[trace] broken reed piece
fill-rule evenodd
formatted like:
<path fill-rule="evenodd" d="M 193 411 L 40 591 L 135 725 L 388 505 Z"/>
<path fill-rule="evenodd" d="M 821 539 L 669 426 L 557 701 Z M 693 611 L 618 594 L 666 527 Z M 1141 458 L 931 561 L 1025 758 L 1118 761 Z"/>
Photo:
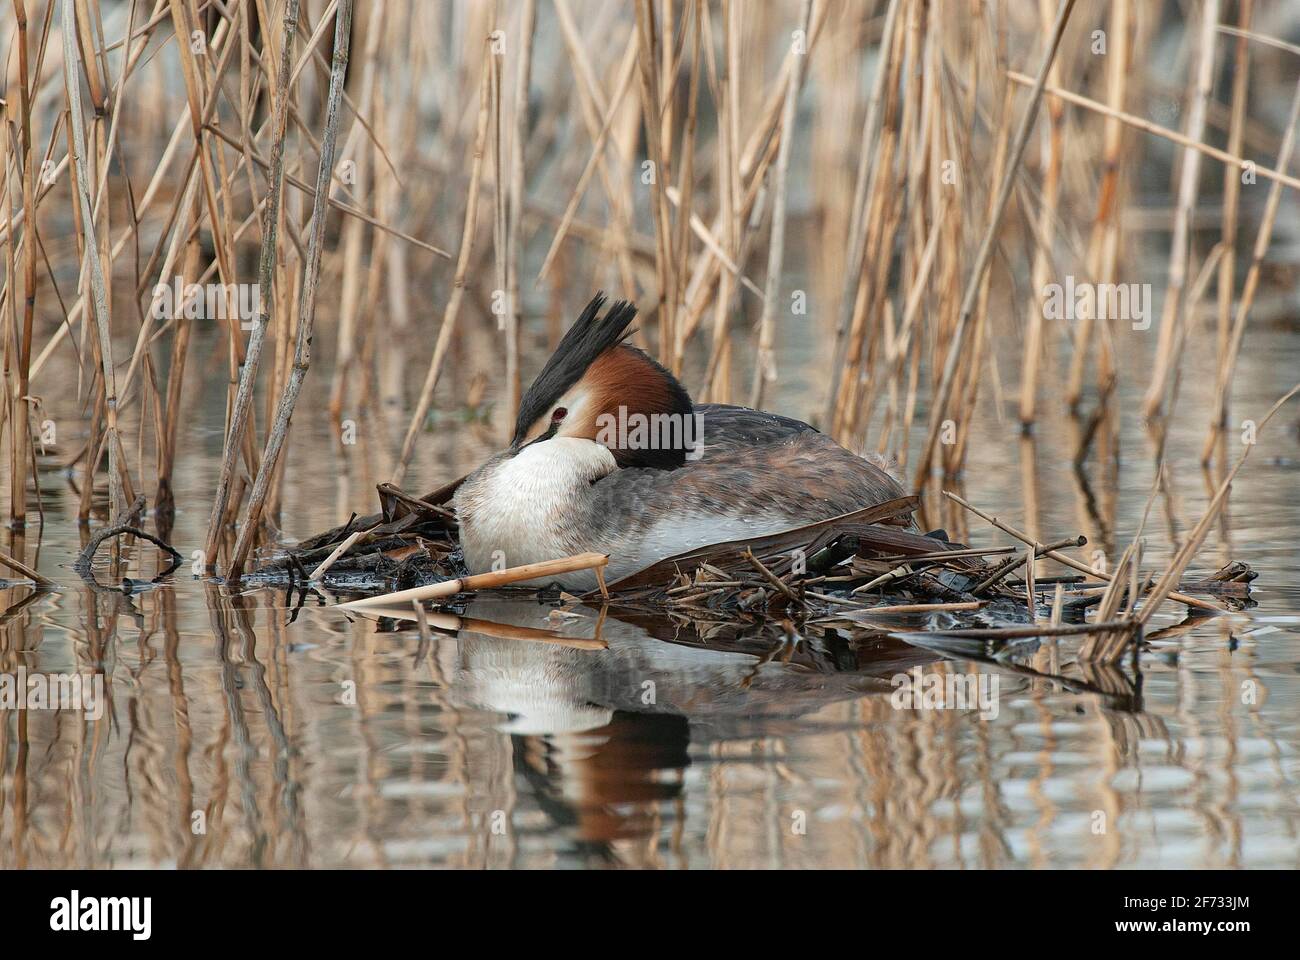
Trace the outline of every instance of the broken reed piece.
<path fill-rule="evenodd" d="M 857 587 L 851 591 L 850 595 L 854 596 L 895 580 L 911 576 L 915 573 L 905 564 L 900 564 L 887 572 Z"/>
<path fill-rule="evenodd" d="M 403 606 L 413 602 L 452 596 L 459 593 L 505 586 L 522 581 L 589 569 L 603 570 L 609 555 L 591 552 L 554 560 L 525 565 L 459 579 L 453 579 L 397 592 L 359 599 L 337 605 L 336 609 L 361 609 L 378 606 Z"/>
<path fill-rule="evenodd" d="M 909 614 L 954 611 L 975 611 L 986 605 L 988 601 L 982 600 L 969 601 L 888 605 L 864 608 L 856 612 L 864 617 L 880 615 Z"/>
<path fill-rule="evenodd" d="M 309 581 L 318 581 L 324 574 L 347 550 L 351 548 L 360 537 L 364 535 L 365 531 L 358 530 L 353 532 L 320 563 L 309 575 Z"/>
<path fill-rule="evenodd" d="M 1011 554 L 1016 552 L 1016 547 L 1000 547 L 998 548 L 950 550 L 914 555 L 900 555 L 872 558 L 875 562 L 896 564 L 938 560 L 948 560 L 964 558 L 977 558 L 986 556 Z"/>
<path fill-rule="evenodd" d="M 1029 553 L 1029 548 L 1001 564 L 988 576 L 971 590 L 971 593 L 978 594 L 990 587 L 1020 567 L 1027 564 Z M 1035 557 L 1046 556 L 1055 551 L 1072 546 L 1080 547 L 1086 545 L 1087 538 L 1081 535 L 1073 538 L 1064 538 L 1053 543 L 1034 547 Z M 1041 582 L 1043 578 L 1035 578 Z"/>
<path fill-rule="evenodd" d="M 1123 658 L 1141 633 L 1141 626 L 1134 621 L 1124 621 L 1133 623 L 1132 629 L 1104 630 L 1088 634 L 1078 650 L 1077 659 L 1082 662 L 1097 662 L 1105 664 L 1114 664 Z"/>
<path fill-rule="evenodd" d="M 984 600 L 951 602 L 886 605 L 874 607 L 861 607 L 838 598 L 813 593 L 809 590 L 809 595 L 821 599 L 854 606 L 853 610 L 828 613 L 822 620 L 835 620 L 851 622 L 868 626 L 880 626 L 878 619 L 887 619 L 895 615 L 913 615 L 943 612 L 972 612 L 986 606 L 988 601 Z"/>
<path fill-rule="evenodd" d="M 798 596 L 787 584 L 768 569 L 754 554 L 750 548 L 746 548 L 742 554 L 745 558 L 760 574 L 768 583 L 785 596 L 788 601 L 796 604 L 800 602 Z"/>
<path fill-rule="evenodd" d="M 0 550 L 0 565 L 10 569 L 33 581 L 37 587 L 44 589 L 55 586 L 53 581 L 41 575 L 37 571 Z"/>

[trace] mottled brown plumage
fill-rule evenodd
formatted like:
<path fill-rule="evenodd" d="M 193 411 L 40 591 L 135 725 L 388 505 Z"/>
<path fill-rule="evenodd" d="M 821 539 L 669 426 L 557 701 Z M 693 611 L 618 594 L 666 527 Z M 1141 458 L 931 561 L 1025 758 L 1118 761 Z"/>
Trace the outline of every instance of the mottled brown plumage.
<path fill-rule="evenodd" d="M 792 526 L 843 514 L 904 495 L 899 483 L 880 466 L 854 454 L 804 422 L 736 406 L 703 403 L 694 409 L 703 416 L 704 456 L 675 470 L 620 469 L 595 482 L 584 527 L 598 534 L 622 525 L 635 535 L 655 522 L 665 503 L 688 513 L 757 519 L 779 515 Z"/>

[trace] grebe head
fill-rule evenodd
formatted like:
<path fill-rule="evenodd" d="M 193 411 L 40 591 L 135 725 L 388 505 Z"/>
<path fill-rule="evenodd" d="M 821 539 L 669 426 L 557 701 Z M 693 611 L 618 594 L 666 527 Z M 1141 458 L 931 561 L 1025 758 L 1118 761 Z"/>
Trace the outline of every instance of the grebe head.
<path fill-rule="evenodd" d="M 626 444 L 628 430 L 605 429 L 622 418 L 663 416 L 689 417 L 694 409 L 690 396 L 672 374 L 638 348 L 623 343 L 637 308 L 627 301 L 616 301 L 602 318 L 599 314 L 606 298 L 599 292 L 581 313 L 522 399 L 511 447 L 517 451 L 530 444 L 559 436 L 602 441 L 620 467 L 650 467 L 670 470 L 685 463 L 686 447 L 646 449 L 644 444 L 619 446 L 620 440 Z"/>

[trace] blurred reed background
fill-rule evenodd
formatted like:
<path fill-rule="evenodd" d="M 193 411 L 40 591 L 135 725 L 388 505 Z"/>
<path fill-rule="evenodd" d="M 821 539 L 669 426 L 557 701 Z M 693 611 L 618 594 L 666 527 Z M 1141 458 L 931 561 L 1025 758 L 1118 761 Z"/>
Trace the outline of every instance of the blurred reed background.
<path fill-rule="evenodd" d="M 597 287 L 641 304 L 640 342 L 683 377 L 696 399 L 764 405 L 791 368 L 815 370 L 794 410 L 851 446 L 889 453 L 927 501 L 928 520 L 964 526 L 932 482 L 984 464 L 967 431 L 978 408 L 1032 428 L 1046 409 L 1068 408 L 1080 428 L 1076 458 L 1114 456 L 1120 353 L 1146 352 L 1143 412 L 1158 427 L 1190 390 L 1206 404 L 1204 459 L 1220 481 L 1237 458 L 1239 420 L 1264 412 L 1231 410 L 1231 384 L 1251 325 L 1296 319 L 1295 277 L 1269 251 L 1297 243 L 1292 153 L 1300 100 L 1299 7 L 1283 2 L 904 0 L 753 2 L 351 2 L 347 0 L 5 0 L 0 18 L 4 65 L 0 250 L 7 516 L 16 529 L 41 510 L 40 465 L 70 468 L 81 519 L 125 520 L 142 494 L 164 539 L 171 527 L 179 436 L 214 393 L 193 387 L 196 377 L 224 382 L 225 438 L 210 511 L 203 563 L 236 575 L 280 516 L 292 424 L 325 420 L 337 441 L 296 462 L 301 470 L 357 458 L 379 479 L 404 483 L 421 438 L 448 431 L 447 411 L 486 421 L 504 444 L 522 384 Z M 1071 277 L 1083 282 L 1153 284 L 1158 306 L 1149 329 L 1087 313 L 1068 324 L 1045 317 L 1043 288 Z M 179 283 L 221 284 L 244 300 L 255 283 L 261 309 L 243 318 L 171 295 Z M 1188 347 L 1217 351 L 1216 377 L 1179 382 Z M 329 383 L 328 402 L 296 403 L 305 379 Z M 76 396 L 75 422 L 47 415 L 43 404 Z M 992 343 L 1023 342 L 1018 367 L 998 362 Z"/>

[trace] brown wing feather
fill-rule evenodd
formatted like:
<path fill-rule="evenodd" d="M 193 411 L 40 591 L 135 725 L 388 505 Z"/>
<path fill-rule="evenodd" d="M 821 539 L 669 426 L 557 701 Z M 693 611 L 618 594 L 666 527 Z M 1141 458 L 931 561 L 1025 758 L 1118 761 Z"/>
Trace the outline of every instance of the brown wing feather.
<path fill-rule="evenodd" d="M 783 517 L 793 525 L 827 519 L 905 495 L 899 483 L 882 468 L 850 452 L 811 428 L 793 432 L 775 443 L 742 442 L 718 443 L 701 458 L 675 470 L 619 469 L 593 484 L 594 497 L 589 521 L 594 531 L 624 529 L 629 515 L 638 516 L 641 527 L 648 527 L 674 510 L 684 515 Z"/>

